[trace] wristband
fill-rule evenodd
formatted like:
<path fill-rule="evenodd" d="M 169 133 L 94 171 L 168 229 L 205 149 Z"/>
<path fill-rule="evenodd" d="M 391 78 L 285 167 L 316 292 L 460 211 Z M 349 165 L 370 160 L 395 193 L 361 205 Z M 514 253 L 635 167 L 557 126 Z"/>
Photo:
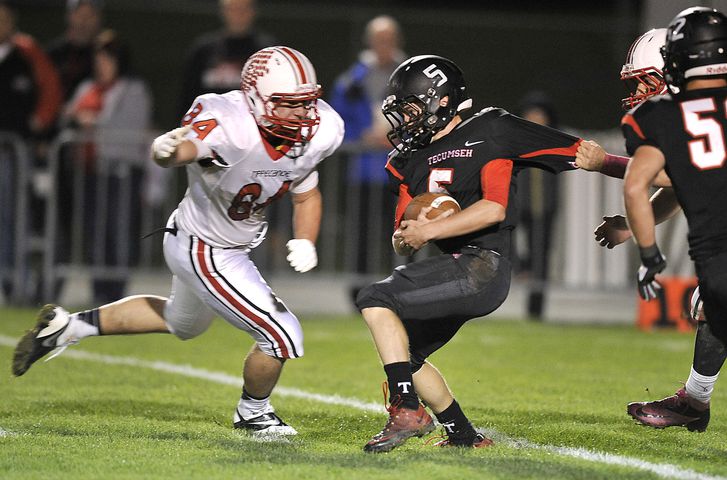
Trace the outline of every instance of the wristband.
<path fill-rule="evenodd" d="M 603 162 L 600 172 L 605 175 L 617 178 L 624 178 L 626 167 L 630 159 L 631 158 L 606 153 Z"/>
<path fill-rule="evenodd" d="M 641 260 L 643 265 L 647 267 L 651 267 L 656 265 L 662 262 L 663 257 L 657 245 L 654 244 L 648 247 L 639 247 L 639 251 Z"/>

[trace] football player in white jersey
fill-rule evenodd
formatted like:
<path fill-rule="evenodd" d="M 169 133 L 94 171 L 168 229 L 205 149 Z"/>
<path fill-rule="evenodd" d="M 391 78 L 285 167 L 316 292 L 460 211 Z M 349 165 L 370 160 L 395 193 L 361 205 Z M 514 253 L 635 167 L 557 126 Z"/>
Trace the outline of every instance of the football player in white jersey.
<path fill-rule="evenodd" d="M 336 112 L 320 98 L 321 92 L 312 63 L 301 53 L 289 47 L 279 46 L 262 49 L 249 58 L 242 70 L 241 89 L 222 94 L 206 94 L 197 98 L 182 121 L 183 126 L 161 135 L 152 144 L 152 158 L 163 167 L 186 166 L 189 187 L 177 210 L 170 217 L 164 238 L 164 258 L 173 275 L 171 298 L 145 295 L 133 296 L 87 311 L 70 314 L 58 305 L 46 305 L 39 313 L 36 326 L 22 337 L 14 352 L 13 374 L 22 376 L 35 361 L 54 350 L 58 353 L 86 336 L 160 332 L 171 333 L 186 341 L 203 333 L 216 315 L 251 335 L 256 342 L 244 361 L 242 396 L 234 412 L 233 425 L 260 434 L 293 435 L 297 432 L 276 415 L 269 399 L 286 359 L 303 356 L 303 334 L 298 320 L 274 294 L 249 257 L 250 250 L 261 243 L 266 233 L 265 207 L 290 191 L 293 204 L 293 239 L 287 243 L 289 264 L 298 272 L 307 272 L 317 265 L 316 241 L 321 221 L 322 202 L 316 166 L 342 143 L 344 126 Z"/>

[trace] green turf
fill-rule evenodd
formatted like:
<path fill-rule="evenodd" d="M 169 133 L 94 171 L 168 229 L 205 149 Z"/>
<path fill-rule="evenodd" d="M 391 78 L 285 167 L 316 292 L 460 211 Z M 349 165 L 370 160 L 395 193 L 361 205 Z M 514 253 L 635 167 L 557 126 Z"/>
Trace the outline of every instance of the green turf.
<path fill-rule="evenodd" d="M 446 376 L 460 403 L 476 425 L 505 435 L 491 448 L 474 450 L 438 449 L 417 438 L 387 455 L 365 455 L 360 448 L 384 423 L 385 415 L 285 396 L 273 399 L 279 414 L 301 432 L 289 443 L 259 443 L 230 427 L 240 388 L 141 367 L 102 364 L 63 355 L 47 363 L 39 362 L 21 379 L 10 376 L 11 346 L 0 346 L 3 367 L 0 376 L 0 479 L 196 478 L 295 479 L 343 478 L 430 479 L 488 478 L 515 479 L 567 479 L 664 478 L 639 468 L 573 458 L 533 444 L 587 449 L 656 464 L 667 464 L 711 476 L 727 476 L 727 387 L 718 384 L 713 401 L 712 422 L 707 432 L 699 435 L 682 429 L 653 430 L 637 426 L 624 414 L 627 401 L 659 398 L 676 390 L 689 372 L 693 337 L 672 332 L 643 333 L 628 327 L 560 326 L 519 321 L 479 321 L 468 323 L 454 340 L 431 359 Z M 384 376 L 365 326 L 357 317 L 323 318 L 302 318 L 306 337 L 306 357 L 288 363 L 279 385 L 311 392 L 382 403 L 380 385 Z M 242 359 L 251 343 L 248 336 L 217 320 L 211 329 L 199 338 L 185 343 L 166 335 L 85 339 L 72 350 L 188 365 L 234 376 L 240 373 Z M 0 309 L 0 336 L 18 338 L 32 323 L 33 311 Z M 530 443 L 519 447 L 509 439 L 521 439 Z"/>

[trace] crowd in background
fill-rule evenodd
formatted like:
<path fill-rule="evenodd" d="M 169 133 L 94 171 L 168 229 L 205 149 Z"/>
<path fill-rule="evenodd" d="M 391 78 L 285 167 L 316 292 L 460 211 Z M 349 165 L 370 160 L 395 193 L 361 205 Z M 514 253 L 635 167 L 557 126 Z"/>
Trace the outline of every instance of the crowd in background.
<path fill-rule="evenodd" d="M 139 212 L 146 208 L 158 208 L 166 193 L 164 172 L 145 160 L 154 101 L 148 84 L 134 72 L 133 56 L 123 36 L 104 21 L 104 0 L 67 0 L 64 32 L 44 46 L 29 34 L 16 30 L 17 18 L 11 2 L 0 1 L 0 94 L 4 108 L 0 110 L 0 132 L 18 134 L 31 148 L 34 167 L 44 167 L 51 142 L 64 132 L 74 137 L 60 152 L 55 190 L 59 207 L 56 261 L 69 261 L 70 226 L 74 224 L 71 205 L 81 205 L 85 216 L 80 222 L 83 258 L 92 263 L 108 266 L 131 265 L 139 255 L 137 246 L 141 232 Z M 353 205 L 346 205 L 356 221 L 345 227 L 357 230 L 361 243 L 355 246 L 348 266 L 353 272 L 376 274 L 390 266 L 377 263 L 387 256 L 371 255 L 371 245 L 379 244 L 385 250 L 393 223 L 393 196 L 386 196 L 385 160 L 391 147 L 386 134 L 389 128 L 380 112 L 390 74 L 407 56 L 404 50 L 404 33 L 396 19 L 385 14 L 370 19 L 361 35 L 362 51 L 350 66 L 341 65 L 341 73 L 326 98 L 342 117 L 346 126 L 346 144 L 350 152 L 345 179 Z M 239 88 L 240 71 L 245 60 L 256 50 L 279 43 L 273 34 L 255 28 L 256 2 L 252 0 L 219 0 L 221 28 L 195 39 L 186 53 L 182 78 L 171 88 L 179 88 L 177 112 L 180 119 L 198 95 L 209 92 L 220 93 Z M 523 275 L 533 279 L 528 311 L 535 318 L 543 313 L 543 294 L 547 280 L 549 240 L 557 207 L 555 177 L 533 170 L 523 180 L 521 207 L 524 239 L 515 250 L 522 258 L 514 264 Z M 545 94 L 526 95 L 517 113 L 540 123 L 555 125 L 555 110 Z M 93 282 L 93 302 L 100 303 L 123 296 L 127 277 L 122 273 L 99 275 Z M 12 161 L 0 181 L 0 229 L 11 232 L 16 220 L 7 206 L 12 203 Z M 8 235 L 0 243 L 0 271 L 10 272 L 15 245 Z M 31 229 L 42 229 L 45 220 L 42 194 L 33 199 Z M 118 218 L 110 214 L 121 201 L 127 202 L 129 215 Z M 7 275 L 1 275 L 4 298 L 12 298 L 12 283 Z M 64 284 L 58 280 L 52 289 L 56 295 Z M 44 287 L 35 284 L 34 291 L 43 291 Z"/>

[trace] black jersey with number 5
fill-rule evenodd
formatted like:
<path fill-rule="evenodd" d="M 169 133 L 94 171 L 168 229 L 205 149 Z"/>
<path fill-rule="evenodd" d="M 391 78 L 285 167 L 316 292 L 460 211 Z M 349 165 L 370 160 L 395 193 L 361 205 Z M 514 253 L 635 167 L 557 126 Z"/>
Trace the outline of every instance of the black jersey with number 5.
<path fill-rule="evenodd" d="M 641 145 L 649 145 L 657 148 L 664 154 L 666 161 L 665 169 L 672 182 L 678 200 L 687 218 L 689 229 L 688 238 L 691 258 L 696 261 L 708 258 L 718 253 L 727 251 L 727 216 L 724 211 L 727 204 L 727 146 L 725 138 L 727 131 L 727 88 L 687 91 L 677 96 L 667 95 L 653 98 L 623 116 L 622 126 L 628 152 L 631 156 Z"/>
<path fill-rule="evenodd" d="M 555 173 L 575 169 L 574 159 L 580 139 L 557 130 L 527 121 L 498 108 L 487 108 L 460 124 L 447 135 L 423 148 L 413 151 L 406 157 L 394 154 L 386 165 L 393 192 L 399 196 L 396 214 L 397 226 L 405 208 L 412 197 L 425 192 L 444 192 L 456 199 L 463 209 L 484 198 L 502 204 L 506 209 L 506 218 L 500 223 L 472 233 L 435 242 L 441 250 L 448 253 L 455 252 L 468 245 L 495 251 L 505 256 L 509 256 L 510 234 L 514 226 L 515 184 L 510 180 L 524 167 L 538 167 Z"/>

